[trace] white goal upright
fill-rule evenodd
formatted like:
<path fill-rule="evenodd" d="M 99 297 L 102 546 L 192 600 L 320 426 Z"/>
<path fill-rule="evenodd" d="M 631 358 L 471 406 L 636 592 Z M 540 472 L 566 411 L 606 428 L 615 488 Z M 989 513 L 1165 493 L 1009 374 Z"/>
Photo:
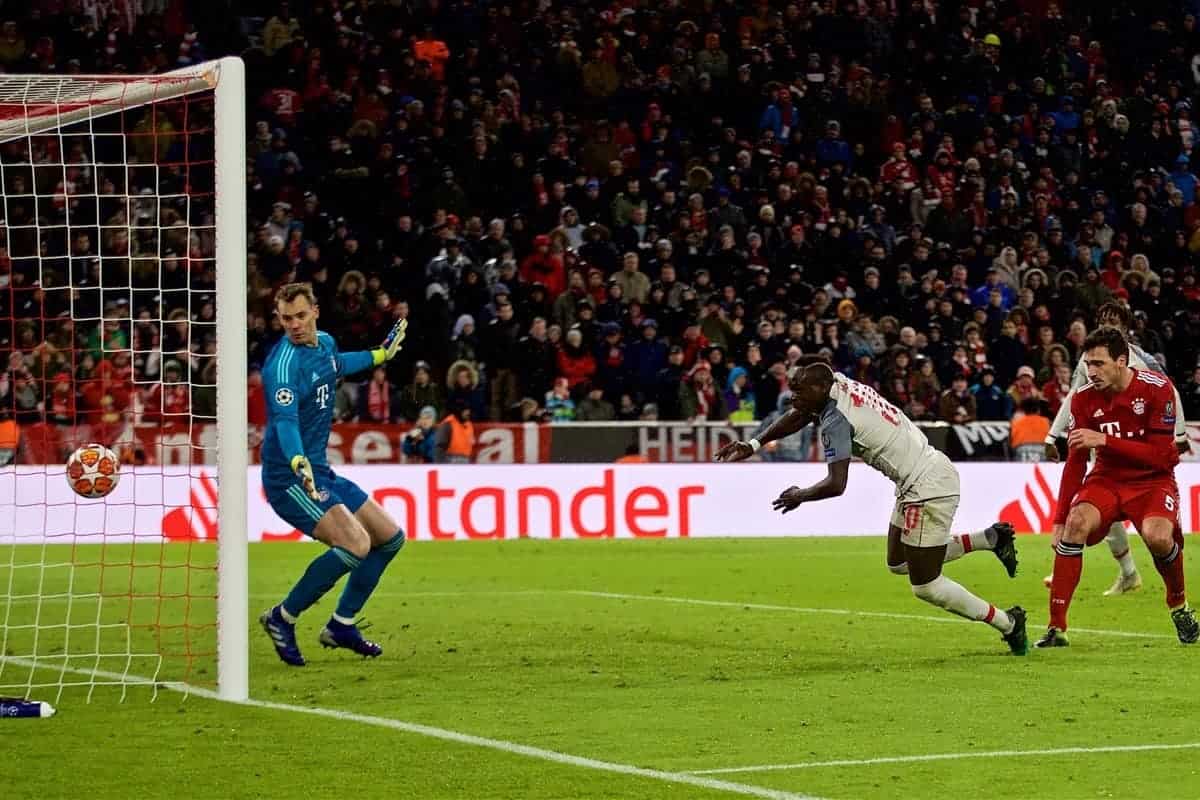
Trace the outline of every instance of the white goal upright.
<path fill-rule="evenodd" d="M 241 59 L 225 58 L 160 75 L 0 75 L 0 419 L 0 696 L 91 700 L 99 686 L 123 699 L 131 687 L 145 686 L 152 697 L 163 683 L 214 686 L 225 699 L 244 699 L 248 694 L 246 497 L 247 487 L 246 173 L 245 78 Z M 85 499 L 69 488 L 64 463 L 73 450 L 92 441 L 110 447 L 122 461 L 118 487 L 103 499 Z"/>

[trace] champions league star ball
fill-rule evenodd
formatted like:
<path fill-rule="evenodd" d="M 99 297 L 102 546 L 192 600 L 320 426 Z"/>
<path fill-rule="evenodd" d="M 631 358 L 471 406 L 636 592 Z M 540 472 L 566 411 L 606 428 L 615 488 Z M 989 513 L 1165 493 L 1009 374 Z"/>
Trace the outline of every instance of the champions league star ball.
<path fill-rule="evenodd" d="M 69 485 L 78 495 L 91 499 L 101 498 L 111 493 L 118 484 L 120 465 L 118 457 L 108 448 L 100 444 L 92 443 L 79 448 L 72 453 L 66 464 L 66 478 Z"/>

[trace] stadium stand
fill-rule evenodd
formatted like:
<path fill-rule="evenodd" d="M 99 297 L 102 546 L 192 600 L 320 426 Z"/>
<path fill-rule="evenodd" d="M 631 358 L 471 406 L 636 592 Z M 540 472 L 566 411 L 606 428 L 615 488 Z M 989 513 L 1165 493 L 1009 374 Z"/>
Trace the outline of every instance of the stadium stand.
<path fill-rule="evenodd" d="M 325 312 L 321 321 L 347 350 L 380 340 L 397 316 L 411 316 L 410 343 L 388 370 L 338 391 L 340 419 L 414 422 L 429 407 L 440 421 L 451 403 L 468 403 L 479 420 L 638 419 L 648 403 L 660 419 L 762 419 L 776 410 L 786 366 L 805 354 L 825 352 L 838 369 L 879 389 L 916 420 L 1006 420 L 1030 398 L 1048 414 L 1062 399 L 1061 362 L 1072 366 L 1096 306 L 1115 297 L 1134 311 L 1136 339 L 1169 366 L 1191 419 L 1200 419 L 1200 289 L 1195 271 L 1200 244 L 1193 110 L 1200 79 L 1196 2 L 823 2 L 510 3 L 440 2 L 185 3 L 178 0 L 106 3 L 46 0 L 10 8 L 0 30 L 0 67 L 9 72 L 156 72 L 234 52 L 247 59 L 250 86 L 249 197 L 251 422 L 263 416 L 258 366 L 280 334 L 269 304 L 274 286 L 295 279 L 312 282 Z M 0 414 L 25 426 L 135 418 L 211 404 L 188 379 L 211 368 L 212 302 L 173 306 L 172 288 L 212 289 L 212 269 L 194 253 L 212 243 L 97 235 L 40 244 L 42 259 L 19 258 L 6 238 L 0 265 Z M 128 259 L 158 262 L 134 301 L 104 300 L 101 325 L 70 325 L 63 293 L 45 292 L 31 266 L 58 257 L 86 284 L 93 260 Z M 64 208 L 27 208 L 14 171 L 5 176 L 6 214 L 56 215 Z M 63 193 L 105 193 L 85 171 Z M 163 118 L 154 140 L 169 149 L 174 120 Z M 162 359 L 140 355 L 161 343 Z M 151 207 L 112 212 L 154 215 Z"/>

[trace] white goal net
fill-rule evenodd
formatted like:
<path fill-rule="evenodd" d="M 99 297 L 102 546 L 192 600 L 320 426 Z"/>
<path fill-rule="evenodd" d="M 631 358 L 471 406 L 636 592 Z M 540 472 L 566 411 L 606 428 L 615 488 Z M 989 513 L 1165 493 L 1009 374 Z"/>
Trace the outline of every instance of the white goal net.
<path fill-rule="evenodd" d="M 68 689 L 90 701 L 98 687 L 115 687 L 120 698 L 139 685 L 153 695 L 162 683 L 215 686 L 229 699 L 246 696 L 246 554 L 245 101 L 243 64 L 237 59 L 224 59 L 175 72 L 148 76 L 0 76 L 0 541 L 0 694 L 59 700 Z M 90 442 L 106 446 L 122 462 L 116 488 L 104 498 L 86 499 L 68 485 L 66 463 L 71 453 Z"/>

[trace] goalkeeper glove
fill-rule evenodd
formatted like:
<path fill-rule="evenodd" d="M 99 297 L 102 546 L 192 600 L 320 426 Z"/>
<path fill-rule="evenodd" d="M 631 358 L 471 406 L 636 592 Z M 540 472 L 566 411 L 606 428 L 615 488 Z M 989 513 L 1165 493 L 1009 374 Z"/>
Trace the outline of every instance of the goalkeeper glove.
<path fill-rule="evenodd" d="M 381 346 L 371 351 L 374 365 L 377 366 L 391 360 L 401 348 L 402 344 L 406 337 L 407 319 L 400 319 L 394 325 L 384 340 Z"/>
<path fill-rule="evenodd" d="M 304 455 L 297 455 L 291 459 L 291 466 L 293 473 L 297 475 L 301 480 L 302 486 L 305 492 L 314 500 L 320 500 L 320 496 L 316 489 L 313 471 L 310 463 Z"/>

